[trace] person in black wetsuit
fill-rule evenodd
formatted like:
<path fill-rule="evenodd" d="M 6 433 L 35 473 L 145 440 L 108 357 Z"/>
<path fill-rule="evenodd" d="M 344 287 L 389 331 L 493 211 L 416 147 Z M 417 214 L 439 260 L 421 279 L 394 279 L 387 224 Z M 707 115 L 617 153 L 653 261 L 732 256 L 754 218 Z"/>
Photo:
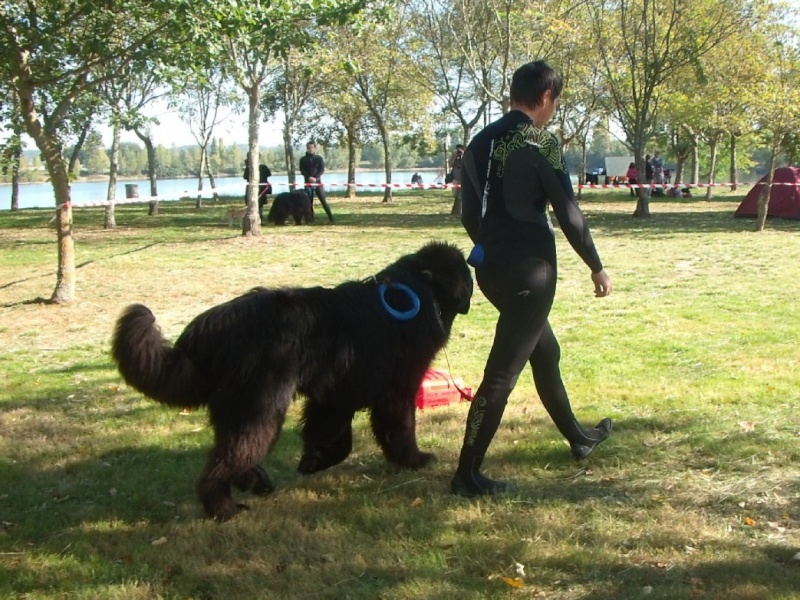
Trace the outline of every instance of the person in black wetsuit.
<path fill-rule="evenodd" d="M 322 157 L 316 153 L 317 149 L 315 142 L 307 142 L 307 153 L 299 160 L 299 168 L 306 184 L 305 190 L 309 196 L 313 212 L 313 203 L 314 195 L 317 195 L 330 222 L 333 223 L 333 218 L 332 213 L 326 199 L 324 188 L 321 181 L 321 177 L 325 169 L 324 161 Z"/>
<path fill-rule="evenodd" d="M 561 77 L 542 60 L 524 65 L 514 73 L 510 91 L 510 112 L 481 131 L 470 143 L 465 153 L 462 175 L 462 223 L 475 245 L 470 257 L 480 289 L 499 312 L 493 345 L 467 418 L 465 435 L 457 469 L 451 483 L 452 493 L 471 497 L 510 491 L 514 485 L 486 477 L 480 471 L 484 456 L 501 420 L 509 396 L 525 364 L 530 363 L 538 395 L 557 428 L 569 442 L 572 455 L 580 461 L 611 433 L 612 422 L 605 418 L 594 428 L 583 427 L 574 416 L 559 370 L 560 348 L 548 321 L 557 283 L 556 242 L 545 208 L 550 204 L 568 241 L 590 269 L 596 297 L 609 295 L 613 285 L 602 265 L 585 220 L 577 204 L 557 137 L 543 128 L 555 112 L 562 85 Z"/>

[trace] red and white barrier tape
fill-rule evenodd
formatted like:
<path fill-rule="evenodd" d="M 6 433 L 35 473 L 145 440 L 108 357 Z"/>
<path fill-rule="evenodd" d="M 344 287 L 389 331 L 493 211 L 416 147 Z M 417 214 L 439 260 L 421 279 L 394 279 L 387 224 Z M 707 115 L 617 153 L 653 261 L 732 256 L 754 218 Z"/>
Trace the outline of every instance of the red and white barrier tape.
<path fill-rule="evenodd" d="M 388 188 L 397 189 L 442 189 L 446 190 L 460 188 L 460 184 L 437 184 L 385 183 L 333 183 L 311 184 L 297 183 L 293 184 L 285 183 L 270 184 L 275 187 L 301 188 L 322 185 L 326 188 L 357 188 L 384 189 Z M 180 193 L 167 196 L 151 196 L 119 199 L 114 201 L 115 205 L 133 204 L 158 201 L 193 200 L 199 197 L 206 198 L 215 194 L 230 194 L 235 190 L 237 196 L 240 192 L 240 187 L 229 186 L 222 188 L 210 188 L 206 190 L 184 190 Z M 698 183 L 694 184 L 684 183 L 656 184 L 580 184 L 575 187 L 579 189 L 616 189 L 647 188 L 651 189 L 727 187 L 745 187 L 753 185 L 767 185 L 763 182 L 758 182 L 754 184 L 747 182 L 739 183 Z M 72 202 L 72 206 L 77 208 L 90 207 L 104 207 L 109 205 L 109 200 L 97 200 L 99 201 Z M 772 182 L 772 186 L 800 186 L 798 183 L 786 182 Z"/>

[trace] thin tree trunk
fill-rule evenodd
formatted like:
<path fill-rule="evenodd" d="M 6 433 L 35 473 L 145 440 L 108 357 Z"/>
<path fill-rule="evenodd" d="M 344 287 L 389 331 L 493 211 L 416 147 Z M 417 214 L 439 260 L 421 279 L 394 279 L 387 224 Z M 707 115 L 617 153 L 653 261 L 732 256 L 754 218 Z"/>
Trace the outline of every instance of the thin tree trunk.
<path fill-rule="evenodd" d="M 58 140 L 47 133 L 40 123 L 33 100 L 34 96 L 30 69 L 28 62 L 29 55 L 26 51 L 20 58 L 19 72 L 21 72 L 18 89 L 21 115 L 27 132 L 36 144 L 43 156 L 47 167 L 57 204 L 58 262 L 56 286 L 50 299 L 52 303 L 65 304 L 75 300 L 75 256 L 74 239 L 72 235 L 72 211 L 69 179 L 65 163 Z"/>
<path fill-rule="evenodd" d="M 19 179 L 20 165 L 22 153 L 22 148 L 21 143 L 17 143 L 14 148 L 14 151 L 12 155 L 12 163 L 10 167 L 11 173 L 11 211 L 19 211 Z M 17 140 L 19 142 L 18 137 Z"/>
<path fill-rule="evenodd" d="M 757 215 L 756 232 L 764 231 L 766 222 L 773 181 L 774 171 L 774 167 L 780 144 L 779 136 L 776 135 L 773 140 L 770 151 L 768 163 L 768 170 L 765 182 L 758 199 L 758 211 Z"/>
<path fill-rule="evenodd" d="M 633 216 L 641 218 L 650 218 L 649 204 L 650 194 L 650 188 L 645 187 L 638 188 L 637 203 Z M 646 169 L 643 149 L 644 143 L 642 142 L 634 152 L 635 160 L 637 167 L 637 182 L 646 182 Z"/>
<path fill-rule="evenodd" d="M 219 194 L 217 190 L 214 175 L 210 167 L 210 162 L 207 154 L 205 163 L 206 165 L 206 174 L 209 180 L 212 191 L 213 197 L 213 201 L 216 203 L 220 201 Z"/>
<path fill-rule="evenodd" d="M 392 201 L 392 190 L 391 186 L 392 170 L 392 160 L 391 145 L 388 133 L 383 122 L 382 121 L 378 124 L 384 151 L 384 162 L 385 178 L 387 185 L 384 190 L 384 195 L 382 203 L 388 203 Z"/>
<path fill-rule="evenodd" d="M 291 125 L 285 122 L 283 130 L 284 153 L 287 176 L 287 180 L 290 187 L 290 190 L 295 189 L 296 179 L 296 173 L 294 165 L 294 157 L 292 141 L 292 132 Z"/>
<path fill-rule="evenodd" d="M 730 173 L 731 191 L 737 191 L 737 162 L 738 158 L 737 153 L 737 135 L 734 133 L 730 133 Z"/>
<path fill-rule="evenodd" d="M 203 174 L 205 166 L 206 158 L 206 145 L 200 145 L 200 155 L 198 173 L 198 191 L 196 201 L 196 209 L 202 208 Z"/>
<path fill-rule="evenodd" d="M 681 183 L 683 179 L 683 172 L 685 165 L 685 158 L 679 156 L 676 161 L 676 165 L 675 172 L 673 178 L 673 183 Z"/>
<path fill-rule="evenodd" d="M 357 152 L 356 139 L 356 126 L 351 124 L 346 125 L 347 135 L 348 161 L 348 174 L 347 179 L 348 185 L 346 193 L 346 199 L 354 199 L 357 197 L 355 184 Z"/>
<path fill-rule="evenodd" d="M 718 135 L 714 134 L 709 141 L 710 167 L 708 178 L 708 186 L 706 192 L 706 201 L 710 201 L 712 194 L 712 187 L 715 182 L 715 174 L 717 161 Z"/>
<path fill-rule="evenodd" d="M 581 165 L 578 174 L 578 183 L 577 198 L 579 202 L 582 198 L 582 185 L 586 183 L 587 152 L 587 147 L 586 138 L 584 137 L 580 140 L 581 152 Z"/>
<path fill-rule="evenodd" d="M 152 141 L 149 136 L 139 131 L 139 129 L 134 128 L 134 132 L 145 145 L 148 159 L 148 176 L 150 184 L 150 199 L 148 216 L 158 215 L 158 199 L 156 169 L 156 159 L 154 147 Z"/>
<path fill-rule="evenodd" d="M 248 95 L 249 105 L 248 133 L 250 165 L 247 199 L 247 211 L 242 220 L 242 234 L 248 236 L 261 236 L 261 224 L 257 204 L 259 168 L 258 130 L 260 121 L 260 86 L 256 83 L 246 90 Z"/>
<path fill-rule="evenodd" d="M 116 227 L 114 210 L 115 208 L 115 203 L 117 179 L 117 175 L 119 166 L 119 150 L 121 131 L 118 119 L 114 117 L 110 162 L 110 169 L 107 196 L 107 203 L 104 218 L 104 229 L 112 229 Z"/>
<path fill-rule="evenodd" d="M 92 124 L 91 118 L 89 118 L 82 128 L 71 154 L 68 167 L 68 173 L 76 176 L 80 173 L 75 173 L 75 169 L 79 154 L 85 141 Z"/>

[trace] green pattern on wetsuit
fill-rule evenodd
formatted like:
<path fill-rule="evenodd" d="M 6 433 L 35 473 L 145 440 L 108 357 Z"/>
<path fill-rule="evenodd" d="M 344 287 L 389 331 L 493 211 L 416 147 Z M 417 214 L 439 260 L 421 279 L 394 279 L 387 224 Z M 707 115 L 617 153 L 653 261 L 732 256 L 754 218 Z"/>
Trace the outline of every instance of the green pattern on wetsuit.
<path fill-rule="evenodd" d="M 567 172 L 566 162 L 556 136 L 547 130 L 535 127 L 531 122 L 519 124 L 516 128 L 510 131 L 497 142 L 492 158 L 498 162 L 497 175 L 502 178 L 506 159 L 515 150 L 530 145 L 536 147 L 540 153 L 556 171 Z"/>

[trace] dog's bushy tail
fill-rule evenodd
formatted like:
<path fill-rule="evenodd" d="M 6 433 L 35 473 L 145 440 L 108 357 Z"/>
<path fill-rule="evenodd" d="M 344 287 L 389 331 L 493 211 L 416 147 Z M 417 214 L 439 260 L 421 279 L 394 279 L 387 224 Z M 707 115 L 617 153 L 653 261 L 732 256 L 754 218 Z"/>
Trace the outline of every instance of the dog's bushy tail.
<path fill-rule="evenodd" d="M 156 324 L 154 315 L 145 305 L 134 304 L 127 307 L 117 321 L 112 342 L 112 355 L 122 376 L 129 385 L 158 402 L 172 406 L 189 407 L 201 405 L 204 401 L 199 374 L 189 358 L 165 339 Z"/>

